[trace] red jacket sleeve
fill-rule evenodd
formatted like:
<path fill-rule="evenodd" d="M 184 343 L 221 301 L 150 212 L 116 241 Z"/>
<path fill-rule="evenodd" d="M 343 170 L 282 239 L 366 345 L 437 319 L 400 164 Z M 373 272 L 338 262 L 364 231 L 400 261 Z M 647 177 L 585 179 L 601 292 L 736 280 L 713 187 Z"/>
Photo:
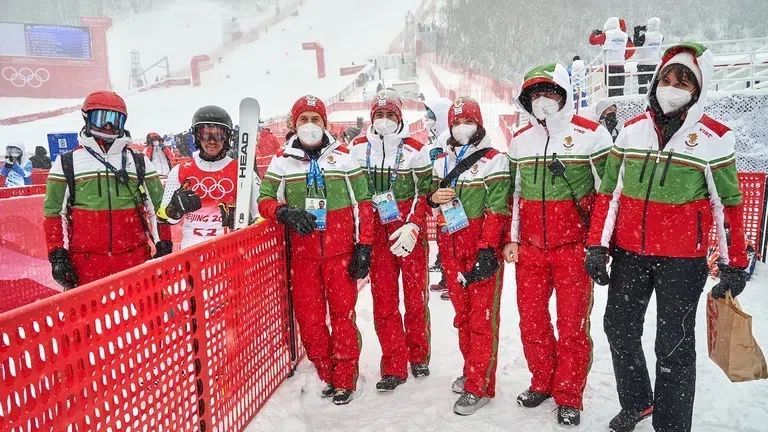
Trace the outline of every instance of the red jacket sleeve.
<path fill-rule="evenodd" d="M 358 244 L 372 245 L 373 241 L 374 217 L 373 206 L 371 200 L 365 200 L 358 203 L 359 233 L 358 240 Z"/>
<path fill-rule="evenodd" d="M 733 267 L 742 268 L 746 268 L 748 263 L 746 252 L 746 243 L 743 224 L 742 204 L 737 206 L 727 206 L 723 208 L 724 218 L 724 222 L 728 236 L 727 241 L 729 260 L 729 265 Z"/>
<path fill-rule="evenodd" d="M 635 46 L 630 37 L 627 40 L 625 54 L 625 60 L 627 60 L 633 56 L 635 52 Z"/>
<path fill-rule="evenodd" d="M 496 249 L 501 246 L 506 239 L 508 240 L 509 235 L 505 235 L 505 229 L 507 232 L 511 219 L 509 215 L 500 214 L 486 209 L 482 231 L 481 238 L 478 244 L 478 248 L 481 249 L 489 247 Z"/>
<path fill-rule="evenodd" d="M 57 215 L 58 216 L 45 217 L 44 220 L 43 225 L 47 247 L 49 253 L 55 249 L 64 247 L 64 230 L 61 217 Z"/>
<path fill-rule="evenodd" d="M 280 206 L 277 199 L 273 198 L 263 198 L 259 200 L 258 206 L 259 210 L 259 214 L 266 219 L 271 220 L 276 220 L 276 211 Z"/>
<path fill-rule="evenodd" d="M 605 224 L 610 203 L 612 198 L 612 194 L 602 193 L 597 193 L 593 206 L 590 218 L 591 219 L 587 242 L 587 246 L 597 246 L 601 245 L 602 232 Z"/>
<path fill-rule="evenodd" d="M 167 223 L 162 222 L 158 222 L 157 226 L 159 239 L 162 241 L 172 241 L 171 225 Z"/>
<path fill-rule="evenodd" d="M 591 33 L 589 39 L 589 43 L 592 45 L 602 45 L 605 41 L 605 33 L 596 34 L 595 32 Z"/>

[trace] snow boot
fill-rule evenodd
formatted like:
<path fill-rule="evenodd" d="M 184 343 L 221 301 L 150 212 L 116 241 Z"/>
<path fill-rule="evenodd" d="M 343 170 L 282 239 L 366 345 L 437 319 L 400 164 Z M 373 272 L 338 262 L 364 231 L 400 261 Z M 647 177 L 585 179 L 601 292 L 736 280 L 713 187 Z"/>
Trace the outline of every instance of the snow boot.
<path fill-rule="evenodd" d="M 334 396 L 335 391 L 335 387 L 331 384 L 326 383 L 325 387 L 322 389 L 321 394 L 321 398 L 328 398 Z"/>
<path fill-rule="evenodd" d="M 479 409 L 489 402 L 491 398 L 477 396 L 469 392 L 465 391 L 454 404 L 454 412 L 459 415 L 465 415 L 463 416 L 474 414 Z"/>
<path fill-rule="evenodd" d="M 642 411 L 627 410 L 623 409 L 609 422 L 609 428 L 611 432 L 630 432 L 634 430 L 636 425 L 642 420 L 651 416 L 653 412 L 653 406 L 651 406 Z"/>
<path fill-rule="evenodd" d="M 557 419 L 559 424 L 572 426 L 579 425 L 580 421 L 580 412 L 578 409 L 562 405 L 558 407 Z"/>
<path fill-rule="evenodd" d="M 422 363 L 418 364 L 411 364 L 411 371 L 414 378 L 420 378 L 424 377 L 429 376 L 430 372 L 428 365 L 425 363 Z"/>
<path fill-rule="evenodd" d="M 353 391 L 344 389 L 336 389 L 333 398 L 333 403 L 336 405 L 345 405 L 352 401 L 353 397 Z"/>
<path fill-rule="evenodd" d="M 541 404 L 547 399 L 551 398 L 551 395 L 533 391 L 531 390 L 527 390 L 517 396 L 517 402 L 520 406 L 528 408 L 538 407 Z"/>
<path fill-rule="evenodd" d="M 400 378 L 390 375 L 385 375 L 376 385 L 376 389 L 381 392 L 391 392 L 395 390 L 398 385 L 405 383 L 405 380 L 401 380 Z"/>
<path fill-rule="evenodd" d="M 430 287 L 430 291 L 442 291 L 447 289 L 444 279 L 442 279 L 436 284 L 432 284 Z"/>
<path fill-rule="evenodd" d="M 467 380 L 466 376 L 462 375 L 462 376 L 456 378 L 452 384 L 452 390 L 454 393 L 461 394 L 464 392 L 464 386 Z"/>

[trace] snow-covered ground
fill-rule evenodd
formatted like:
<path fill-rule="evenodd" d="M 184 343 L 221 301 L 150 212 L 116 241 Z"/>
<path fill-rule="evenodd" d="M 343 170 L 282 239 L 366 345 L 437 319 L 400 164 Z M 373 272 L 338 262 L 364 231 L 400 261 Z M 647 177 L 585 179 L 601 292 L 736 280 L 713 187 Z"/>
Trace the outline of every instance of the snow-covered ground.
<path fill-rule="evenodd" d="M 373 325 L 370 289 L 366 286 L 360 293 L 357 306 L 357 322 L 363 338 L 357 397 L 348 406 L 335 406 L 329 400 L 318 397 L 321 387 L 313 366 L 305 359 L 300 363 L 297 373 L 281 386 L 245 431 L 264 431 L 308 432 L 313 431 L 462 431 L 608 431 L 607 423 L 619 410 L 608 344 L 602 329 L 602 318 L 607 298 L 605 287 L 595 287 L 591 334 L 594 342 L 593 360 L 586 391 L 581 426 L 568 428 L 557 425 L 555 407 L 551 399 L 536 409 L 523 409 L 514 402 L 517 394 L 527 388 L 530 377 L 523 354 L 519 335 L 513 266 L 507 265 L 501 307 L 501 328 L 497 377 L 497 397 L 473 416 L 463 417 L 453 414 L 452 408 L 457 396 L 449 389 L 453 379 L 461 373 L 462 360 L 455 330 L 452 326 L 453 310 L 450 302 L 439 300 L 439 293 L 430 293 L 432 333 L 431 376 L 418 380 L 411 378 L 391 394 L 379 394 L 374 387 L 379 378 L 380 349 Z M 693 430 L 697 432 L 765 432 L 768 419 L 768 381 L 732 383 L 707 356 L 705 296 L 701 297 L 697 317 L 698 376 L 694 411 Z M 754 335 L 768 349 L 768 297 L 764 291 L 768 286 L 768 266 L 759 262 L 755 275 L 739 299 L 746 312 L 753 315 Z M 644 345 L 651 371 L 654 359 L 653 342 L 655 335 L 655 302 L 652 300 L 646 320 Z M 651 421 L 644 421 L 636 428 L 637 432 L 653 432 Z M 714 283 L 711 279 L 706 287 L 708 291 Z"/>

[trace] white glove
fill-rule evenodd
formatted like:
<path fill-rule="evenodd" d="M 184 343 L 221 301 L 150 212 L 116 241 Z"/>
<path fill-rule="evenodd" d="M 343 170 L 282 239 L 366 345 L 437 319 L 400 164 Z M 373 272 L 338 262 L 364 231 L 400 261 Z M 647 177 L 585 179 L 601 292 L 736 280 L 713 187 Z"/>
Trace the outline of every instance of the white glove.
<path fill-rule="evenodd" d="M 405 224 L 390 235 L 388 240 L 395 240 L 394 244 L 391 246 L 390 250 L 396 257 L 406 257 L 414 250 L 420 230 L 416 224 L 410 222 Z"/>

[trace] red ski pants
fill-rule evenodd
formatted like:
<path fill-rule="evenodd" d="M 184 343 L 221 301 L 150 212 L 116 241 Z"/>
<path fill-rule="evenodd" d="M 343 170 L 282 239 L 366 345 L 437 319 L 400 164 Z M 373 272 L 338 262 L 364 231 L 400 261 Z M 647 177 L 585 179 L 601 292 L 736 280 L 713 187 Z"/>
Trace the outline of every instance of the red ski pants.
<path fill-rule="evenodd" d="M 307 256 L 295 248 L 291 257 L 291 276 L 294 311 L 308 359 L 314 364 L 321 380 L 341 389 L 355 390 L 358 374 L 358 368 L 361 345 L 361 338 L 355 323 L 355 306 L 357 299 L 357 283 L 348 276 L 347 269 L 352 253 L 346 253 L 330 257 Z M 330 316 L 330 329 L 325 321 Z"/>
<path fill-rule="evenodd" d="M 139 265 L 145 262 L 151 258 L 150 248 L 148 244 L 120 253 L 102 253 L 70 252 L 70 256 L 80 285 L 88 283 Z"/>
<path fill-rule="evenodd" d="M 464 359 L 463 375 L 467 378 L 464 389 L 477 396 L 494 398 L 499 335 L 499 308 L 503 277 L 503 264 L 492 278 L 470 284 L 466 289 L 457 281 L 458 272 L 466 273 L 473 267 L 476 257 L 476 253 L 453 244 L 454 239 L 450 237 L 439 242 L 445 280 L 455 312 L 454 327 L 458 329 L 459 347 Z M 440 236 L 449 237 L 445 233 Z"/>
<path fill-rule="evenodd" d="M 382 349 L 380 372 L 382 376 L 391 375 L 406 380 L 408 375 L 407 369 L 408 363 L 415 364 L 430 363 L 430 322 L 428 304 L 428 275 L 427 248 L 424 231 L 420 233 L 418 241 L 412 253 L 403 259 L 391 254 L 389 237 L 395 230 L 395 224 L 382 225 L 376 220 L 374 231 L 374 241 L 372 247 L 371 286 L 375 329 Z M 402 276 L 402 287 L 405 313 L 404 321 L 399 308 L 400 302 L 400 276 Z"/>
<path fill-rule="evenodd" d="M 524 352 L 532 377 L 530 390 L 553 395 L 556 404 L 582 409 L 582 398 L 591 361 L 592 342 L 589 334 L 590 328 L 589 316 L 592 302 L 592 283 L 584 268 L 584 244 L 573 243 L 546 250 L 523 242 L 519 247 L 519 260 L 516 266 L 517 300 L 520 317 L 520 329 Z M 548 306 L 554 289 L 556 297 L 558 339 L 555 339 Z"/>

